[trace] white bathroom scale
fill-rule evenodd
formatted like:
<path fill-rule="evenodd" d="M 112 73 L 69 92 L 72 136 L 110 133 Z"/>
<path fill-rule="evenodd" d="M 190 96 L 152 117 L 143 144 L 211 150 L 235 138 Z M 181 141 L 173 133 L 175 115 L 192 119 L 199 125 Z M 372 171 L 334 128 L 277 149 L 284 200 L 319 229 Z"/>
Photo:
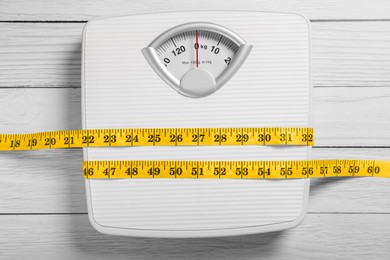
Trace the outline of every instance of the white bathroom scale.
<path fill-rule="evenodd" d="M 82 87 L 83 129 L 128 128 L 185 128 L 252 127 L 310 127 L 309 101 L 311 84 L 310 77 L 310 61 L 309 22 L 301 15 L 285 13 L 230 11 L 198 11 L 191 12 L 153 13 L 92 20 L 85 27 L 83 40 Z M 241 235 L 281 230 L 295 226 L 304 218 L 308 203 L 309 179 L 274 180 L 187 179 L 86 179 L 86 187 L 89 219 L 94 228 L 103 233 L 117 235 L 147 237 L 203 237 Z M 253 146 L 204 146 L 84 148 L 84 160 L 291 160 L 308 159 L 310 147 L 302 146 Z"/>

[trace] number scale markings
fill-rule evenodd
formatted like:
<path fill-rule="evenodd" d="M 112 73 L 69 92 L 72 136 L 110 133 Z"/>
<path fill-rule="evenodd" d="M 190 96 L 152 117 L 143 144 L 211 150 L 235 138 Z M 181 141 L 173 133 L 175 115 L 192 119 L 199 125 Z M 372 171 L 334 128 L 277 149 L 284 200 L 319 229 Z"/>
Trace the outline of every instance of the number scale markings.
<path fill-rule="evenodd" d="M 225 70 L 232 60 L 239 47 L 234 41 L 216 32 L 205 30 L 193 30 L 182 32 L 165 40 L 156 50 L 157 53 L 161 61 L 170 71 L 174 75 L 180 80 L 189 69 L 197 67 L 209 70 L 213 75 L 216 78 Z M 199 61 L 198 58 L 198 52 L 199 54 Z"/>
<path fill-rule="evenodd" d="M 195 146 L 218 145 L 293 145 L 314 146 L 314 137 L 313 128 L 299 127 L 294 128 L 290 127 L 271 127 L 269 128 L 152 128 L 130 129 L 104 129 L 82 130 L 70 130 L 24 134 L 0 134 L 0 150 L 10 151 L 14 150 L 28 150 L 70 148 L 139 146 Z"/>
<path fill-rule="evenodd" d="M 269 128 L 156 128 L 71 130 L 22 134 L 0 134 L 0 150 L 10 151 L 67 148 L 124 146 L 175 146 L 228 145 L 301 145 L 310 146 L 314 145 L 314 134 L 312 128 L 300 127 L 293 128 L 289 127 L 271 127 Z M 342 177 L 383 177 L 390 178 L 390 161 L 362 160 L 308 160 L 304 161 L 84 161 L 83 166 L 84 178 L 211 178 L 268 179 L 313 178 Z"/>
<path fill-rule="evenodd" d="M 351 177 L 375 177 L 390 178 L 390 161 L 368 160 L 307 160 L 285 161 L 175 161 L 135 160 L 133 161 L 83 161 L 83 170 L 84 178 L 89 179 L 112 179 L 135 178 L 171 178 L 194 179 L 284 179 L 309 178 Z"/>

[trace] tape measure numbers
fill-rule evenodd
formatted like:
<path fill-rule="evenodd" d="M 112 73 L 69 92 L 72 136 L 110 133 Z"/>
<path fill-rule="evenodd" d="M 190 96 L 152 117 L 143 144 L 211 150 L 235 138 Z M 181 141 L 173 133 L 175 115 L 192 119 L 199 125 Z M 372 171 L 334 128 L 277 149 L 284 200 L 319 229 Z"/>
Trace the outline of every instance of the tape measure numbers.
<path fill-rule="evenodd" d="M 366 160 L 312 160 L 290 161 L 147 161 L 138 160 L 134 161 L 83 161 L 83 170 L 84 178 L 89 179 L 142 178 L 168 178 L 213 179 L 217 178 L 224 179 L 277 179 L 339 177 L 381 177 L 390 178 L 390 161 Z"/>
<path fill-rule="evenodd" d="M 71 148 L 100 147 L 129 146 L 193 146 L 216 145 L 297 145 L 314 146 L 314 137 L 313 128 L 297 127 L 298 128 L 282 127 L 274 127 L 272 128 L 180 128 L 126 129 L 107 129 L 85 130 L 71 130 L 25 134 L 0 134 L 0 150 L 29 150 L 48 149 Z"/>
<path fill-rule="evenodd" d="M 313 128 L 299 127 L 270 127 L 268 128 L 153 128 L 119 129 L 71 130 L 25 134 L 0 134 L 0 150 L 7 151 L 70 148 L 129 146 L 198 146 L 221 145 L 295 145 L 314 146 L 314 135 Z M 360 176 L 383 177 L 390 177 L 390 161 L 362 160 L 307 160 L 305 161 L 84 161 L 83 166 L 84 177 L 101 179 L 116 178 L 227 178 L 270 179 L 309 178 L 326 177 L 355 177 Z"/>

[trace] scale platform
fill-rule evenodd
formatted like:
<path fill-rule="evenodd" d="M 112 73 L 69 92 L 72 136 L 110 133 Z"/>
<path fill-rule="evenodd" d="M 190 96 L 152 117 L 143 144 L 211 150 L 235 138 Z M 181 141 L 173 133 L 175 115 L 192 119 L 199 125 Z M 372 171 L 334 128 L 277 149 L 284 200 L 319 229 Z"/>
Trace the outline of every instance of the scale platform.
<path fill-rule="evenodd" d="M 92 20 L 85 26 L 83 42 L 82 86 L 83 129 L 125 128 L 162 128 L 310 126 L 309 104 L 311 83 L 310 76 L 310 60 L 309 23 L 302 15 L 284 13 L 229 11 L 202 11 L 198 12 L 154 13 Z M 309 180 L 303 179 L 281 180 L 157 179 L 90 179 L 85 182 L 90 223 L 99 231 L 107 234 L 146 237 L 203 237 L 241 235 L 274 231 L 293 227 L 303 219 L 308 206 Z M 130 147 L 84 148 L 84 160 L 285 160 L 308 159 L 310 147 L 295 146 L 289 147 L 261 146 L 181 146 L 177 147 Z"/>

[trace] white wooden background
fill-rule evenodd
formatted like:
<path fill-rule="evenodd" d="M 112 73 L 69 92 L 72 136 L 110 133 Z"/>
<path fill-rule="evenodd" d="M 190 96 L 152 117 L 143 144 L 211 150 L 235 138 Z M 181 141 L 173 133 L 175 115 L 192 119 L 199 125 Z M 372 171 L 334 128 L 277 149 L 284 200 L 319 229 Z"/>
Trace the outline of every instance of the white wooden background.
<path fill-rule="evenodd" d="M 298 12 L 307 16 L 312 22 L 312 57 L 314 86 L 313 97 L 313 125 L 316 131 L 316 146 L 313 150 L 313 158 L 361 158 L 390 159 L 390 0 L 322 0 L 224 1 L 198 0 L 194 1 L 174 0 L 112 0 L 108 1 L 0 0 L 0 132 L 4 133 L 81 128 L 80 109 L 80 73 L 81 31 L 87 20 L 100 16 L 165 11 L 190 10 L 258 10 Z M 45 259 L 51 257 L 58 259 L 293 259 L 390 259 L 390 179 L 349 179 L 313 180 L 311 186 L 309 212 L 303 223 L 292 230 L 257 235 L 203 239 L 147 239 L 107 236 L 99 233 L 92 228 L 88 221 L 81 167 L 81 150 L 76 150 L 0 153 L 0 259 Z"/>

